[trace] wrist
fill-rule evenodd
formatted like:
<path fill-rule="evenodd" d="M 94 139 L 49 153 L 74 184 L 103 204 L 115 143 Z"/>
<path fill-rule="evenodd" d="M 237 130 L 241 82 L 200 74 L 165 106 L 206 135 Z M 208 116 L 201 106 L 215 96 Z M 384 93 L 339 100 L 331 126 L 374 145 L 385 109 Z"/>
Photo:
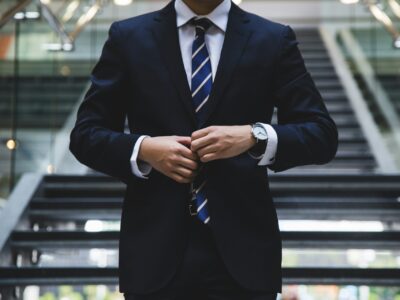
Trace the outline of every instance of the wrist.
<path fill-rule="evenodd" d="M 249 144 L 248 149 L 250 149 L 256 145 L 257 144 L 257 140 L 254 136 L 252 132 L 252 126 L 250 125 L 245 125 L 247 132 Z"/>

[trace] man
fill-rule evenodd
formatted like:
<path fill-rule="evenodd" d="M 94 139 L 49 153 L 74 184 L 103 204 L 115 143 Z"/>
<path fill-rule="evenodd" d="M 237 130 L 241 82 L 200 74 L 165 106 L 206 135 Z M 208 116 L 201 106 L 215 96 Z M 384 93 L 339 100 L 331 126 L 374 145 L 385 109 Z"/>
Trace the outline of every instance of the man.
<path fill-rule="evenodd" d="M 319 92 L 305 67 L 293 30 L 288 26 L 276 23 L 246 12 L 229 0 L 175 0 L 159 11 L 113 23 L 101 56 L 91 75 L 92 85 L 79 109 L 76 123 L 70 137 L 70 149 L 79 161 L 94 169 L 119 179 L 127 184 L 122 210 L 119 252 L 119 268 L 120 290 L 129 300 L 152 299 L 276 299 L 276 294 L 281 291 L 281 242 L 277 217 L 269 189 L 266 165 L 276 173 L 299 165 L 327 163 L 336 155 L 338 141 L 336 125 L 330 117 Z M 278 124 L 269 124 L 275 107 L 277 107 Z M 123 133 L 126 115 L 128 119 L 130 134 Z"/>

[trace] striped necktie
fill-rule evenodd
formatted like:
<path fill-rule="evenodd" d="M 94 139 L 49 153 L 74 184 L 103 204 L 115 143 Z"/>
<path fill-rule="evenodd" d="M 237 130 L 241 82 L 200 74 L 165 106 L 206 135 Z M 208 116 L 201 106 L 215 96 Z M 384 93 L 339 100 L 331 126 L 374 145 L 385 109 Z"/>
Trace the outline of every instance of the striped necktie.
<path fill-rule="evenodd" d="M 202 110 L 209 97 L 212 86 L 212 72 L 210 58 L 205 41 L 205 33 L 212 24 L 210 20 L 206 18 L 202 18 L 198 19 L 192 19 L 191 22 L 195 27 L 196 33 L 192 48 L 192 63 L 191 88 L 193 103 L 197 119 L 198 122 L 202 122 L 204 117 L 204 110 Z M 192 201 L 194 201 L 196 210 L 197 216 L 203 223 L 207 224 L 210 220 L 207 203 L 207 199 L 204 191 L 204 187 L 206 183 L 204 172 L 202 172 L 203 166 L 201 165 L 198 174 L 192 184 L 192 191 L 194 191 Z"/>

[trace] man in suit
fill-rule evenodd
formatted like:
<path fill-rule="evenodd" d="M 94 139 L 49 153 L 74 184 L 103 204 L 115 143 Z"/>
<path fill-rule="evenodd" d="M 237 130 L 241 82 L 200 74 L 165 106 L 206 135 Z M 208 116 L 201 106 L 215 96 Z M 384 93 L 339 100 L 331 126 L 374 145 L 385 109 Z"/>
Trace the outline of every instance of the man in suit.
<path fill-rule="evenodd" d="M 92 84 L 78 112 L 77 120 L 70 137 L 70 149 L 79 161 L 94 169 L 119 179 L 127 184 L 122 210 L 119 252 L 119 270 L 120 290 L 130 300 L 155 299 L 274 299 L 281 290 L 281 240 L 276 212 L 270 193 L 267 168 L 279 172 L 301 165 L 327 163 L 336 155 L 338 141 L 336 125 L 329 115 L 322 98 L 305 66 L 297 45 L 295 34 L 290 26 L 279 24 L 244 11 L 229 0 L 174 0 L 158 11 L 113 23 L 99 60 L 92 72 Z M 274 108 L 277 107 L 278 124 L 270 124 Z M 130 133 L 124 133 L 124 124 L 127 116 Z"/>

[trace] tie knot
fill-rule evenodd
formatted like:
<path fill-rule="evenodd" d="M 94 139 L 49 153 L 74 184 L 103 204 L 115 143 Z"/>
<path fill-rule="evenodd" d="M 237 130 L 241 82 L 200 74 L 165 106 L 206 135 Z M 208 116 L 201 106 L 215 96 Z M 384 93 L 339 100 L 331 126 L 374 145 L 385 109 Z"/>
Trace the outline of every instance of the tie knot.
<path fill-rule="evenodd" d="M 207 18 L 201 18 L 195 19 L 195 18 L 191 20 L 192 25 L 195 26 L 196 30 L 196 36 L 201 34 L 205 34 L 206 31 L 210 28 L 213 23 Z"/>

